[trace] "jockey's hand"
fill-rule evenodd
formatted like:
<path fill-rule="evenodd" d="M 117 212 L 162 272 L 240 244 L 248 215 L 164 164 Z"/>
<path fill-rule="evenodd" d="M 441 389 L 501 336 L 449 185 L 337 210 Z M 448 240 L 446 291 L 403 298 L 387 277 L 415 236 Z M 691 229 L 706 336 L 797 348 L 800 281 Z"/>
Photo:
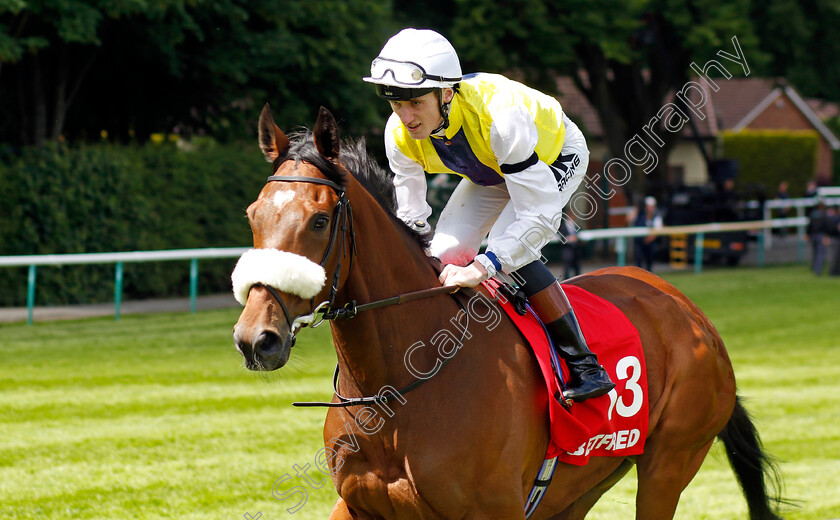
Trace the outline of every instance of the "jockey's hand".
<path fill-rule="evenodd" d="M 464 268 L 453 264 L 446 265 L 438 278 L 443 286 L 456 286 L 472 288 L 476 286 L 483 281 L 487 279 L 488 275 L 487 271 L 484 266 L 477 262 L 473 262 Z"/>

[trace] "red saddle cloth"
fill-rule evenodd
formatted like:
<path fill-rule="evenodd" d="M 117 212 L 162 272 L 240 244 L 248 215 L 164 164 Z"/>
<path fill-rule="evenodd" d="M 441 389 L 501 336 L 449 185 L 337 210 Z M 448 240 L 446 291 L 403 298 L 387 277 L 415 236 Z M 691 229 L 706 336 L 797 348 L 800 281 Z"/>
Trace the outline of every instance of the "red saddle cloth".
<path fill-rule="evenodd" d="M 630 456 L 642 453 L 648 430 L 648 393 L 645 361 L 638 332 L 626 316 L 611 303 L 578 287 L 564 284 L 564 290 L 574 310 L 589 347 L 594 352 L 616 386 L 608 395 L 576 403 L 568 411 L 553 397 L 560 390 L 552 369 L 550 346 L 542 325 L 531 310 L 522 317 L 514 309 L 512 304 L 500 294 L 497 301 L 531 344 L 544 378 L 548 395 L 550 423 L 550 438 L 546 459 L 557 456 L 559 461 L 577 465 L 586 465 L 590 456 Z M 497 296 L 498 281 L 489 279 L 484 285 L 493 297 Z M 560 361 L 564 380 L 568 381 L 568 372 L 565 362 Z"/>

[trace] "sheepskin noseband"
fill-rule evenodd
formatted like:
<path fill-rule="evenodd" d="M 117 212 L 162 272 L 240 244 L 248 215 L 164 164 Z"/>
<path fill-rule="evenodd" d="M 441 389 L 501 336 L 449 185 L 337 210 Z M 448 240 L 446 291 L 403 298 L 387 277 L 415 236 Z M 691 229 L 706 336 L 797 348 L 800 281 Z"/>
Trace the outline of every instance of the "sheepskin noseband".
<path fill-rule="evenodd" d="M 253 249 L 244 253 L 240 258 L 232 274 L 232 281 L 234 296 L 241 305 L 245 305 L 251 287 L 256 284 L 260 284 L 272 287 L 282 292 L 295 295 L 305 299 L 310 299 L 320 292 L 326 282 L 326 274 L 324 268 L 318 264 L 301 255 L 274 249 Z"/>

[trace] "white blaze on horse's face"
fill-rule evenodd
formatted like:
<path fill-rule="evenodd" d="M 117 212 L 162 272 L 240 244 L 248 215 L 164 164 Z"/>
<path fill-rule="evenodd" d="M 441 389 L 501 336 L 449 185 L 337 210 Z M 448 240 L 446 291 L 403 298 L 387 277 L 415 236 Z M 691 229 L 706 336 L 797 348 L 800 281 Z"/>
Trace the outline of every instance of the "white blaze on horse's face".
<path fill-rule="evenodd" d="M 326 186 L 300 182 L 270 182 L 264 187 L 257 200 L 249 207 L 247 212 L 253 235 L 255 249 L 275 249 L 291 252 L 319 262 L 322 258 L 328 242 L 332 215 L 337 198 L 332 189 Z M 277 176 L 319 176 L 320 172 L 313 166 L 302 162 L 297 168 L 293 160 L 278 169 Z"/>
<path fill-rule="evenodd" d="M 273 201 L 275 207 L 277 211 L 282 211 L 285 205 L 289 202 L 294 199 L 295 195 L 293 191 L 289 190 L 283 191 L 278 191 L 274 194 Z"/>

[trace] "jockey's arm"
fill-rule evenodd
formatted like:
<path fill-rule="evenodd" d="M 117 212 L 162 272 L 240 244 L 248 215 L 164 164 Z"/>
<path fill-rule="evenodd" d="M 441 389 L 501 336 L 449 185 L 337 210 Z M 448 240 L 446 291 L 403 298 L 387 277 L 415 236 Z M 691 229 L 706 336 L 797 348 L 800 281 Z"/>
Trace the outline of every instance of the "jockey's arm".
<path fill-rule="evenodd" d="M 478 255 L 476 261 L 484 266 L 492 277 L 500 269 L 509 273 L 539 258 L 541 250 L 556 233 L 561 223 L 562 209 L 570 197 L 561 195 L 553 172 L 549 166 L 537 157 L 535 150 L 539 136 L 533 119 L 524 107 L 512 107 L 497 115 L 491 128 L 490 145 L 505 174 L 505 182 L 517 217 L 501 234 L 491 238 L 485 254 Z"/>
<path fill-rule="evenodd" d="M 539 258 L 541 249 L 553 237 L 560 225 L 563 205 L 568 201 L 568 196 L 561 196 L 553 172 L 546 163 L 538 159 L 535 151 L 538 135 L 535 123 L 524 107 L 510 107 L 496 119 L 491 130 L 490 145 L 504 171 L 506 184 L 517 218 L 509 225 L 502 234 L 491 239 L 485 254 L 478 255 L 474 262 L 464 267 L 452 265 L 445 268 L 440 277 L 442 284 L 472 287 L 501 270 L 511 272 Z M 427 220 L 432 211 L 426 200 L 426 185 L 425 174 L 421 165 L 400 152 L 393 140 L 392 133 L 386 130 L 385 144 L 390 166 L 395 175 L 394 180 L 399 218 L 410 225 L 417 220 Z"/>
<path fill-rule="evenodd" d="M 390 168 L 394 175 L 393 183 L 395 187 L 397 206 L 397 217 L 417 231 L 423 233 L 429 233 L 432 229 L 426 222 L 433 211 L 427 201 L 427 191 L 426 176 L 422 166 L 400 152 L 393 138 L 393 133 L 390 129 L 391 120 L 385 134 L 385 146 Z M 421 227 L 417 225 L 418 220 L 426 224 Z"/>

